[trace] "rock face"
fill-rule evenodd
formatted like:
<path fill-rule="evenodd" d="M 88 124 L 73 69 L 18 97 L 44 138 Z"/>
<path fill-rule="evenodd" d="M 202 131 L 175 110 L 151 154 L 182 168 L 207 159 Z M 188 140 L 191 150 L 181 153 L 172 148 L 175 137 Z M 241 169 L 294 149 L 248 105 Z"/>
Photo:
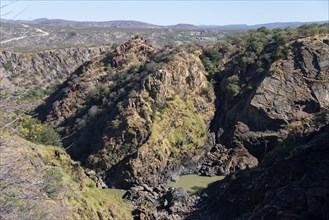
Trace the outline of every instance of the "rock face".
<path fill-rule="evenodd" d="M 110 51 L 112 47 L 106 46 L 99 46 L 101 47 L 77 48 L 71 48 L 48 50 L 36 52 L 26 52 L 0 51 L 0 69 L 1 89 L 14 90 L 19 86 L 20 89 L 34 89 L 45 88 L 53 86 L 63 82 L 79 66 L 95 57 Z"/>
<path fill-rule="evenodd" d="M 107 185 L 128 188 L 136 184 L 140 185 L 145 183 L 150 186 L 155 186 L 170 179 L 182 170 L 182 166 L 187 167 L 195 165 L 208 148 L 207 142 L 208 136 L 207 128 L 212 118 L 214 110 L 213 100 L 214 96 L 199 58 L 200 52 L 196 50 L 190 53 L 172 48 L 168 48 L 158 51 L 141 38 L 135 38 L 120 46 L 111 54 L 101 56 L 80 67 L 54 94 L 49 97 L 45 104 L 37 109 L 41 119 L 55 126 L 62 131 L 64 142 L 73 158 L 80 160 L 88 167 L 95 169 L 106 177 Z"/>
<path fill-rule="evenodd" d="M 199 200 L 199 196 L 194 195 L 190 195 L 182 188 L 167 188 L 163 185 L 152 188 L 144 184 L 143 186 L 137 186 L 131 187 L 124 196 L 124 200 L 125 199 L 131 200 L 134 205 L 138 207 L 137 209 L 133 211 L 135 218 L 140 219 L 180 219 L 185 219 L 185 217 L 195 209 L 194 206 L 197 202 Z"/>
<path fill-rule="evenodd" d="M 252 168 L 258 166 L 258 160 L 254 157 L 242 146 L 234 148 L 226 148 L 224 145 L 216 144 L 210 151 L 206 153 L 204 160 L 198 173 L 201 175 L 211 176 L 220 175 L 227 175 L 234 172 L 239 170 L 243 170 L 247 168 Z"/>
<path fill-rule="evenodd" d="M 196 219 L 202 215 L 202 219 L 315 219 L 329 219 L 329 195 L 328 180 L 329 152 L 328 144 L 329 138 L 329 126 L 327 125 L 317 132 L 311 134 L 303 140 L 303 144 L 293 143 L 288 143 L 274 150 L 265 157 L 264 160 L 257 169 L 249 172 L 243 172 L 234 176 L 230 176 L 222 182 L 215 183 L 206 190 L 207 196 L 199 206 L 207 207 L 200 212 L 196 212 L 194 216 Z"/>
<path fill-rule="evenodd" d="M 288 135 L 293 133 L 296 139 L 297 138 L 318 129 L 328 123 L 326 117 L 329 107 L 328 103 L 329 99 L 329 74 L 328 55 L 329 45 L 326 43 L 327 37 L 310 38 L 310 37 L 297 40 L 286 45 L 288 49 L 287 58 L 278 60 L 271 64 L 267 71 L 261 75 L 255 71 L 243 72 L 237 68 L 225 76 L 220 82 L 219 103 L 214 123 L 217 142 L 222 144 L 226 147 L 233 148 L 242 146 L 247 149 L 250 154 L 261 160 L 266 154 L 277 146 L 279 142 L 286 139 Z M 227 93 L 227 89 L 231 84 L 233 79 L 237 79 L 236 83 L 240 91 L 234 98 L 229 99 Z"/>
<path fill-rule="evenodd" d="M 173 189 L 170 191 L 169 191 L 165 197 L 165 200 L 166 198 L 168 205 L 167 203 L 166 207 L 170 215 L 171 214 L 181 215 L 184 213 L 189 213 L 187 212 L 191 211 L 191 204 L 194 204 L 193 197 L 189 196 L 187 192 L 182 188 L 176 188 L 178 189 Z"/>
<path fill-rule="evenodd" d="M 207 124 L 210 120 L 212 115 L 213 106 L 208 97 L 202 95 L 202 91 L 207 88 L 207 82 L 204 71 L 198 69 L 198 58 L 194 55 L 190 55 L 182 52 L 181 54 L 175 55 L 174 59 L 161 68 L 154 74 L 147 77 L 143 83 L 142 99 L 146 100 L 150 97 L 158 108 L 155 112 L 153 109 L 153 118 L 151 126 L 151 131 L 146 140 L 134 155 L 119 163 L 108 172 L 108 178 L 109 184 L 124 184 L 129 183 L 130 178 L 136 179 L 138 184 L 145 182 L 150 185 L 156 185 L 172 178 L 175 173 L 180 170 L 182 164 L 196 163 L 205 150 L 204 145 L 207 139 Z M 151 166 L 145 166 L 149 161 L 153 161 Z M 193 159 L 190 161 L 183 161 L 189 158 Z M 121 183 L 116 180 L 125 181 Z M 185 82 L 189 80 L 189 85 Z M 132 170 L 132 172 L 127 172 L 127 170 Z"/>

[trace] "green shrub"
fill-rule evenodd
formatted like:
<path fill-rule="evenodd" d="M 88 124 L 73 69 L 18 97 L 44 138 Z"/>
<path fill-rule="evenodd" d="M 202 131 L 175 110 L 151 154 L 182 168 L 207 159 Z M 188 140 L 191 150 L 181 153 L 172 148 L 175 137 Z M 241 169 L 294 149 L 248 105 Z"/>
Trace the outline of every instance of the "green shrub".
<path fill-rule="evenodd" d="M 201 95 L 204 95 L 209 101 L 213 102 L 215 99 L 216 98 L 215 95 L 213 84 L 212 80 L 211 82 L 208 82 L 208 86 L 207 87 L 202 89 L 201 91 Z"/>
<path fill-rule="evenodd" d="M 211 61 L 209 57 L 203 57 L 201 56 L 202 61 L 205 68 L 208 72 L 214 72 L 215 70 L 215 66 L 213 62 Z"/>
<path fill-rule="evenodd" d="M 59 135 L 53 128 L 46 126 L 44 126 L 44 128 L 42 132 L 40 134 L 40 143 L 47 145 L 60 146 L 62 146 L 62 143 Z"/>
<path fill-rule="evenodd" d="M 228 84 L 226 88 L 227 90 L 227 92 L 229 99 L 230 100 L 238 95 L 240 91 L 240 87 L 238 85 L 232 84 Z"/>
<path fill-rule="evenodd" d="M 232 101 L 234 97 L 236 97 L 239 93 L 241 89 L 239 85 L 239 77 L 237 75 L 233 75 L 233 76 L 228 77 L 226 81 L 226 89 L 227 101 Z"/>
<path fill-rule="evenodd" d="M 49 145 L 58 146 L 62 146 L 62 145 L 61 139 L 58 133 L 52 128 L 48 126 L 43 124 L 38 120 L 29 116 L 22 116 L 18 121 L 18 129 L 21 135 L 28 140 L 35 143 Z"/>
<path fill-rule="evenodd" d="M 218 71 L 218 66 L 221 61 L 223 58 L 223 54 L 220 52 L 219 52 L 218 48 L 207 48 L 207 50 L 206 48 L 201 56 L 200 54 L 200 58 L 206 70 L 211 73 L 214 73 Z"/>
<path fill-rule="evenodd" d="M 7 71 L 10 70 L 12 67 L 12 63 L 13 62 L 9 61 L 3 64 L 3 65 L 6 71 L 7 69 Z"/>

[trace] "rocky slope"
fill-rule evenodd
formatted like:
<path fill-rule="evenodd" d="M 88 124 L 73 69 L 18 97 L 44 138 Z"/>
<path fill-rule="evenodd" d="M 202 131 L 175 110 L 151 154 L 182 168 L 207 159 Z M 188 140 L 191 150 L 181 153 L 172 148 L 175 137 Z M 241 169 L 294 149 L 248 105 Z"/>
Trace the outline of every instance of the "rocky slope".
<path fill-rule="evenodd" d="M 197 162 L 207 149 L 208 134 L 207 129 L 214 111 L 213 99 L 214 95 L 199 57 L 201 51 L 186 52 L 178 49 L 168 48 L 158 51 L 141 38 L 135 38 L 122 45 L 118 46 L 112 54 L 100 56 L 77 70 L 54 94 L 50 96 L 45 105 L 37 109 L 41 119 L 61 130 L 64 138 L 64 145 L 68 147 L 68 151 L 74 158 L 82 161 L 86 167 L 92 168 L 105 175 L 108 185 L 127 188 L 144 183 L 150 186 L 155 186 L 188 171 L 184 167 L 196 166 Z"/>
<path fill-rule="evenodd" d="M 1 85 L 0 89 L 7 91 L 5 92 L 12 91 L 21 90 L 21 92 L 31 91 L 41 89 L 47 90 L 46 89 L 63 82 L 74 70 L 84 63 L 94 58 L 111 50 L 111 46 L 102 46 L 98 47 L 94 47 L 84 48 L 82 47 L 47 50 L 34 52 L 28 52 L 0 51 L 0 73 Z"/>
<path fill-rule="evenodd" d="M 11 135 L 3 130 L 1 130 L 0 151 L 0 219 L 103 219 L 133 219 L 129 206 L 110 192 L 96 188 L 95 182 L 86 176 L 84 169 L 76 162 L 72 161 L 65 151 L 58 147 L 40 145 L 29 142 L 15 135 Z"/>

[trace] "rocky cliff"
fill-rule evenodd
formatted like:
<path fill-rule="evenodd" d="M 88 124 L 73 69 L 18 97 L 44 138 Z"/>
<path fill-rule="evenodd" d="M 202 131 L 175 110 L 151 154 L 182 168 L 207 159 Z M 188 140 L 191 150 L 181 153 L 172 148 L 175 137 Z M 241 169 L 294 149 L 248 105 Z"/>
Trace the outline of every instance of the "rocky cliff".
<path fill-rule="evenodd" d="M 247 151 L 251 154 L 246 157 L 236 156 L 235 162 L 243 160 L 249 162 L 251 158 L 256 157 L 261 164 L 256 168 L 243 171 L 231 168 L 231 174 L 222 182 L 215 183 L 206 190 L 203 200 L 194 206 L 199 210 L 187 218 L 207 219 L 328 219 L 328 174 L 326 169 L 328 153 L 329 95 L 329 64 L 328 59 L 329 53 L 328 34 L 296 39 L 285 44 L 286 55 L 278 59 L 273 59 L 259 72 L 251 62 L 244 67 L 243 62 L 238 66 L 236 62 L 238 53 L 232 55 L 218 78 L 217 85 L 217 109 L 212 128 L 216 133 L 217 147 L 209 153 L 206 163 L 203 167 L 206 172 L 219 173 L 227 173 L 226 165 L 223 160 L 236 152 Z M 273 50 L 273 44 L 269 49 L 265 47 L 262 53 Z M 258 60 L 262 60 L 261 53 Z M 216 166 L 211 166 L 217 161 Z"/>
<path fill-rule="evenodd" d="M 86 165 L 102 171 L 108 171 L 109 184 L 120 185 L 129 182 L 155 184 L 173 178 L 174 174 L 183 172 L 184 157 L 193 159 L 188 162 L 198 168 L 193 171 L 208 175 L 226 175 L 236 170 L 254 167 L 269 152 L 290 135 L 296 139 L 325 125 L 328 106 L 328 87 L 327 38 L 324 36 L 315 38 L 310 37 L 292 41 L 286 44 L 286 57 L 269 62 L 261 72 L 251 65 L 244 67 L 235 64 L 240 53 L 230 53 L 223 65 L 216 84 L 217 100 L 215 116 L 212 121 L 214 108 L 213 103 L 214 97 L 211 85 L 207 79 L 207 75 L 200 62 L 198 50 L 189 52 L 183 50 L 166 48 L 158 51 L 142 39 L 137 38 L 117 47 L 115 51 L 107 55 L 103 55 L 82 66 L 48 99 L 46 104 L 38 109 L 41 118 L 61 130 L 73 157 L 83 161 Z M 171 169 L 168 175 L 161 176 L 156 180 L 141 173 L 139 168 L 155 157 L 158 162 L 152 163 L 152 168 L 147 173 L 162 173 L 166 169 Z M 270 45 L 263 50 L 268 54 L 272 49 Z M 180 162 L 168 163 L 168 157 Z M 154 145 L 157 152 L 151 153 Z M 142 182 L 136 181 L 139 177 L 143 178 Z M 217 161 L 216 170 L 212 164 Z M 201 160 L 204 164 L 199 171 Z M 89 134 L 93 138 L 87 138 L 85 134 Z M 212 125 L 207 133 L 211 121 Z"/>
<path fill-rule="evenodd" d="M 213 99 L 214 95 L 199 57 L 201 51 L 186 52 L 178 49 L 168 48 L 158 51 L 141 38 L 135 38 L 117 47 L 113 53 L 99 57 L 82 66 L 47 100 L 45 105 L 37 109 L 41 119 L 55 126 L 61 131 L 64 138 L 64 143 L 73 157 L 82 161 L 86 166 L 97 170 L 105 175 L 109 185 L 126 188 L 136 184 L 146 183 L 153 186 L 178 176 L 184 169 L 184 165 L 195 165 L 207 147 L 208 134 L 207 129 L 214 111 Z"/>
<path fill-rule="evenodd" d="M 253 156 L 260 160 L 269 152 L 290 135 L 295 139 L 304 136 L 313 131 L 317 130 L 328 123 L 327 113 L 328 115 L 329 87 L 328 36 L 318 36 L 299 39 L 286 44 L 287 56 L 272 62 L 263 71 L 256 71 L 251 64 L 244 69 L 234 63 L 235 59 L 234 55 L 224 67 L 224 71 L 220 72 L 221 78 L 217 83 L 218 108 L 212 125 L 213 130 L 216 134 L 217 143 L 222 144 L 227 148 L 238 149 L 245 148 Z"/>
<path fill-rule="evenodd" d="M 24 143 L 17 137 L 13 143 L 2 141 L 5 157 L 1 160 L 14 166 L 1 166 L 0 179 L 9 182 L 17 177 L 24 184 L 16 186 L 23 189 L 18 194 L 16 188 L 3 185 L 6 199 L 0 199 L 6 209 L 18 210 L 19 204 L 13 204 L 8 199 L 14 193 L 21 196 L 29 191 L 34 195 L 41 190 L 43 199 L 60 198 L 61 194 L 69 195 L 65 203 L 50 202 L 40 205 L 45 210 L 53 204 L 51 215 L 57 216 L 56 210 L 63 210 L 75 218 L 105 218 L 132 217 L 117 210 L 117 200 L 112 200 L 105 190 L 95 189 L 95 185 L 101 188 L 114 187 L 129 189 L 124 197 L 132 201 L 136 209 L 133 213 L 137 219 L 248 219 L 277 218 L 306 218 L 324 219 L 328 218 L 327 148 L 329 116 L 329 41 L 326 26 L 314 26 L 310 25 L 296 30 L 270 30 L 263 28 L 253 32 L 249 32 L 204 48 L 192 45 L 156 48 L 146 40 L 136 37 L 110 51 L 98 48 L 93 51 L 82 49 L 48 51 L 31 55 L 2 52 L 3 69 L 12 82 L 24 82 L 27 88 L 30 84 L 29 77 L 20 78 L 21 65 L 39 72 L 41 81 L 35 87 L 60 83 L 53 93 L 35 110 L 39 119 L 56 129 L 61 135 L 65 149 L 75 161 L 81 162 L 82 167 L 68 157 L 64 151 L 56 148 Z M 203 192 L 203 196 L 190 195 L 182 189 L 168 189 L 164 184 L 170 180 L 177 180 L 181 175 L 190 173 L 204 175 L 227 175 L 223 182 L 215 183 Z M 0 131 L 16 123 L 4 114 Z M 24 131 L 34 138 L 38 125 L 29 123 Z M 65 190 L 70 188 L 79 193 L 65 194 Z M 23 208 L 34 204 L 32 200 L 22 204 Z M 50 67 L 55 69 L 53 75 L 47 74 Z M 11 168 L 27 175 L 16 175 Z M 30 174 L 32 182 L 24 178 Z M 75 64 L 80 66 L 70 73 Z M 47 184 L 35 186 L 34 182 Z M 17 164 L 11 158 L 19 158 Z M 53 82 L 54 77 L 58 77 L 58 82 Z M 7 102 L 1 99 L 1 106 Z"/>
<path fill-rule="evenodd" d="M 111 50 L 110 46 L 99 46 L 101 47 L 77 48 L 69 48 L 48 50 L 33 52 L 0 51 L 0 73 L 1 85 L 0 89 L 4 89 L 7 91 L 14 91 L 18 89 L 22 91 L 28 91 L 41 88 L 46 89 L 63 82 L 74 70 L 84 63 L 94 58 Z"/>

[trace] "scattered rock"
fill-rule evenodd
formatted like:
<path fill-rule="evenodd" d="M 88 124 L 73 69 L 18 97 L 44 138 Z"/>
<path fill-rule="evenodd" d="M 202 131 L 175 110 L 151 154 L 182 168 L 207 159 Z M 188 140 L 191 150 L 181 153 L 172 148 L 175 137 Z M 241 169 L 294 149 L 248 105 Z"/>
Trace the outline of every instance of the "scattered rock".
<path fill-rule="evenodd" d="M 183 215 L 187 213 L 192 210 L 193 205 L 195 201 L 195 197 L 190 196 L 183 188 L 176 188 L 168 191 L 166 195 L 164 197 L 164 205 L 167 204 L 165 207 L 169 214 L 170 215 L 174 214 L 175 215 Z"/>
<path fill-rule="evenodd" d="M 97 174 L 94 170 L 86 169 L 85 171 L 86 175 L 96 183 L 96 187 L 99 188 L 103 189 L 107 189 L 108 187 L 103 180 L 101 176 L 97 175 Z"/>

